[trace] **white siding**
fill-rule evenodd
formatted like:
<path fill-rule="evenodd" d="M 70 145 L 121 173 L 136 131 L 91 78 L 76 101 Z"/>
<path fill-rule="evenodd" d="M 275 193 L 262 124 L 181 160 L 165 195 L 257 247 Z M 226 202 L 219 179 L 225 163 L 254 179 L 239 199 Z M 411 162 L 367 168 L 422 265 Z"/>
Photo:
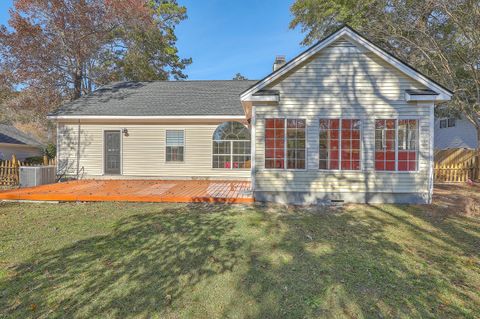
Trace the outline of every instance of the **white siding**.
<path fill-rule="evenodd" d="M 455 127 L 440 128 L 440 119 L 436 119 L 435 124 L 435 149 L 464 148 L 472 149 L 476 149 L 477 145 L 477 133 L 475 127 L 467 119 L 462 118 L 460 119 L 456 119 Z"/>
<path fill-rule="evenodd" d="M 98 178 L 103 176 L 103 134 L 104 130 L 128 129 L 128 136 L 122 136 L 122 178 L 204 178 L 221 179 L 225 178 L 250 179 L 250 169 L 242 170 L 212 169 L 212 136 L 219 123 L 201 124 L 112 124 L 104 123 L 100 124 L 82 123 L 80 127 L 80 152 L 79 170 L 81 175 L 86 178 Z M 59 169 L 66 167 L 69 174 L 75 175 L 77 168 L 77 159 L 78 124 L 59 123 L 59 136 L 58 140 L 59 150 Z M 167 129 L 185 130 L 185 156 L 183 163 L 165 162 L 165 133 Z"/>
<path fill-rule="evenodd" d="M 429 157 L 431 153 L 430 140 L 430 114 L 433 104 L 420 106 L 414 103 L 407 103 L 404 98 L 405 89 L 425 87 L 401 73 L 373 54 L 360 50 L 353 44 L 345 40 L 339 40 L 319 53 L 294 71 L 266 88 L 280 91 L 280 101 L 278 106 L 255 105 L 256 123 L 256 191 L 275 192 L 289 191 L 304 192 L 371 192 L 416 193 L 429 194 Z M 374 167 L 374 127 L 376 118 L 401 118 L 418 119 L 420 127 L 419 172 L 375 172 Z M 362 171 L 319 171 L 318 166 L 318 150 L 319 118 L 359 118 L 362 122 Z M 264 118 L 281 117 L 303 118 L 307 120 L 307 169 L 302 171 L 264 170 Z"/>

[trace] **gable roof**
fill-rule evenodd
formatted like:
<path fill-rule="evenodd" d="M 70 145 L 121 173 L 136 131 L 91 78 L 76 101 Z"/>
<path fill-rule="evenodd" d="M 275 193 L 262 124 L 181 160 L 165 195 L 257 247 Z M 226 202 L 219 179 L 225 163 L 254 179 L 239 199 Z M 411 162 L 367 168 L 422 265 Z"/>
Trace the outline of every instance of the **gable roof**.
<path fill-rule="evenodd" d="M 25 145 L 29 145 L 37 147 L 41 147 L 41 143 L 32 137 L 14 127 L 10 125 L 0 124 L 0 143 L 8 144 Z"/>
<path fill-rule="evenodd" d="M 175 116 L 179 118 L 183 117 L 244 116 L 243 108 L 239 99 L 240 93 L 258 81 L 240 80 L 220 80 L 218 81 L 165 81 L 143 82 L 120 82 L 102 87 L 92 93 L 77 100 L 66 103 L 48 116 L 53 119 L 58 118 L 94 117 L 100 118 L 111 117 L 160 117 Z"/>
<path fill-rule="evenodd" d="M 381 58 L 385 61 L 405 74 L 423 84 L 438 96 L 437 100 L 450 100 L 453 94 L 450 90 L 428 77 L 409 65 L 374 44 L 349 26 L 344 26 L 318 42 L 291 60 L 280 68 L 265 77 L 246 90 L 241 95 L 241 100 L 246 101 L 257 92 L 263 89 L 268 85 L 293 69 L 312 56 L 342 37 L 346 37 L 361 45 Z"/>

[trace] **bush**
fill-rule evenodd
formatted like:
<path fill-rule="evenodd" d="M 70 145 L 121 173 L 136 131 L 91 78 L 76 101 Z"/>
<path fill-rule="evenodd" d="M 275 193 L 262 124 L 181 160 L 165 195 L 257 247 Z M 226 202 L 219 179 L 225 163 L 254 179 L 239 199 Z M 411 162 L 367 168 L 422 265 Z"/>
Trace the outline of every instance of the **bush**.
<path fill-rule="evenodd" d="M 29 157 L 24 160 L 25 163 L 30 164 L 39 165 L 43 165 L 43 156 L 36 156 L 32 157 Z"/>
<path fill-rule="evenodd" d="M 56 145 L 52 143 L 49 143 L 46 147 L 44 151 L 45 155 L 47 155 L 47 157 L 51 159 L 56 157 Z"/>

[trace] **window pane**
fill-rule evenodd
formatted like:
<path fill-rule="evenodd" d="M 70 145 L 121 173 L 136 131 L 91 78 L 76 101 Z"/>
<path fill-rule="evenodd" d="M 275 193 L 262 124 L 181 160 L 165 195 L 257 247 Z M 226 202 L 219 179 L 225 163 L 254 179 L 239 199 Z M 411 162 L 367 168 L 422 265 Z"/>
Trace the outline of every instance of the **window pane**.
<path fill-rule="evenodd" d="M 213 158 L 213 167 L 216 168 L 225 168 L 229 169 L 231 168 L 231 164 L 230 162 L 231 158 L 230 156 L 218 155 L 214 155 Z"/>
<path fill-rule="evenodd" d="M 305 144 L 305 139 L 306 121 L 302 119 L 287 119 L 287 169 L 305 169 L 305 151 L 306 149 Z"/>
<path fill-rule="evenodd" d="M 213 154 L 218 154 L 216 155 L 225 154 L 230 154 L 231 152 L 230 147 L 231 149 L 231 144 L 230 142 L 214 141 L 213 144 Z"/>
<path fill-rule="evenodd" d="M 213 139 L 218 141 L 223 140 L 250 140 L 251 137 L 249 129 L 241 123 L 237 122 L 224 122 L 218 126 L 213 135 Z"/>
<path fill-rule="evenodd" d="M 375 166 L 376 170 L 393 171 L 397 169 L 399 171 L 416 171 L 418 164 L 418 120 L 403 120 L 398 120 L 398 125 L 397 134 L 395 134 L 395 120 L 377 120 L 376 124 L 375 145 L 376 149 L 375 156 Z M 397 149 L 394 147 L 397 142 Z"/>
<path fill-rule="evenodd" d="M 418 136 L 418 120 L 399 120 L 399 124 L 398 137 L 399 141 L 398 150 L 398 171 L 415 171 L 417 168 Z"/>
<path fill-rule="evenodd" d="M 375 125 L 375 169 L 381 171 L 390 171 L 395 170 L 395 149 L 396 137 L 395 133 L 396 129 L 396 121 L 392 119 L 388 119 L 386 120 L 376 120 Z"/>
<path fill-rule="evenodd" d="M 359 162 L 360 164 L 360 120 L 354 119 L 320 119 L 319 151 L 319 169 L 332 169 L 355 170 L 360 169 Z M 342 159 L 340 164 L 340 155 Z"/>
<path fill-rule="evenodd" d="M 250 168 L 251 164 L 250 156 L 251 150 L 250 133 L 249 129 L 239 122 L 225 122 L 218 126 L 213 136 L 212 149 L 213 159 L 212 157 L 213 168 L 232 169 L 239 169 Z M 266 125 L 271 128 L 266 130 L 266 135 L 269 135 L 274 145 L 275 139 L 274 121 L 266 121 Z"/>
<path fill-rule="evenodd" d="M 306 144 L 305 135 L 306 137 L 306 121 L 303 119 L 278 119 L 266 119 L 265 124 L 265 168 L 270 169 L 282 169 L 286 168 L 293 169 L 304 169 L 306 164 L 305 158 Z"/>
<path fill-rule="evenodd" d="M 342 160 L 342 164 L 341 168 L 344 170 L 356 170 L 360 169 L 358 163 L 353 164 L 360 161 L 360 120 L 352 119 L 347 120 L 342 120 L 341 147 Z"/>
<path fill-rule="evenodd" d="M 169 146 L 175 146 L 184 145 L 184 131 L 180 130 L 167 130 L 166 133 L 166 145 Z"/>
<path fill-rule="evenodd" d="M 247 156 L 233 156 L 233 168 L 251 168 L 251 159 L 249 155 Z"/>
<path fill-rule="evenodd" d="M 280 168 L 284 168 L 284 159 L 285 155 L 284 150 L 285 126 L 285 119 L 266 119 L 265 122 L 266 125 L 265 130 L 265 168 L 276 169 Z"/>
<path fill-rule="evenodd" d="M 166 130 L 166 162 L 173 161 L 184 161 L 184 130 Z"/>
<path fill-rule="evenodd" d="M 182 145 L 181 147 L 167 146 L 166 151 L 166 161 L 183 161 L 184 159 L 184 148 Z"/>

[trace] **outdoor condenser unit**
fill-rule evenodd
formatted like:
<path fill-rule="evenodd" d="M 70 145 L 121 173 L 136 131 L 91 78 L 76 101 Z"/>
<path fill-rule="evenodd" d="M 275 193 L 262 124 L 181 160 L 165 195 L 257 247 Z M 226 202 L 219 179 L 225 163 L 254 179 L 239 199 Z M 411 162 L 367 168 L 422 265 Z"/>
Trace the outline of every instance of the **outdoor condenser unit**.
<path fill-rule="evenodd" d="M 19 174 L 20 183 L 20 187 L 33 187 L 41 185 L 50 184 L 55 183 L 56 179 L 56 166 L 34 166 L 30 167 L 26 166 L 21 166 Z"/>

